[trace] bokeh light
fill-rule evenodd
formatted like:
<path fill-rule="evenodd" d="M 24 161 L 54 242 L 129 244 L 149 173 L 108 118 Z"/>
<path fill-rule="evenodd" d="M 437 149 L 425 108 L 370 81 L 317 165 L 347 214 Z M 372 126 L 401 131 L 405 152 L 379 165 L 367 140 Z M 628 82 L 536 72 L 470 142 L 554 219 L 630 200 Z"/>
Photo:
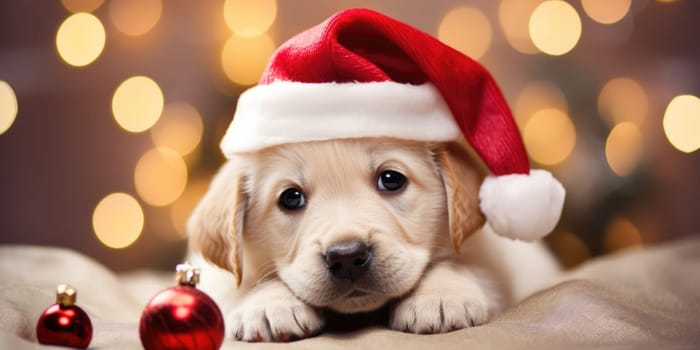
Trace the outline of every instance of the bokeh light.
<path fill-rule="evenodd" d="M 526 54 L 534 54 L 538 52 L 537 48 L 533 44 L 529 34 L 529 19 L 534 9 L 544 0 L 502 0 L 499 6 L 499 20 L 507 42 L 518 52 Z"/>
<path fill-rule="evenodd" d="M 558 109 L 562 111 L 568 111 L 568 102 L 561 89 L 553 83 L 546 81 L 534 81 L 527 84 L 521 91 L 514 105 L 513 110 L 517 121 L 520 125 L 524 125 L 527 120 L 531 116 L 536 112 L 542 109 L 551 108 Z"/>
<path fill-rule="evenodd" d="M 186 163 L 178 153 L 170 149 L 164 148 L 156 148 L 148 151 L 141 157 L 137 163 L 134 174 L 134 180 L 137 193 L 145 202 L 153 206 L 165 206 L 170 204 L 180 197 L 184 190 L 187 183 L 188 173 Z"/>
<path fill-rule="evenodd" d="M 663 120 L 663 126 L 665 134 L 670 143 L 677 149 L 686 153 L 690 153 L 695 151 L 700 148 L 700 98 L 692 95 L 681 95 L 673 98 L 666 108 Z"/>
<path fill-rule="evenodd" d="M 481 10 L 470 7 L 458 7 L 448 12 L 441 21 L 438 30 L 438 38 L 444 43 L 477 60 L 481 58 L 487 51 L 491 42 L 491 26 L 488 19 Z"/>
<path fill-rule="evenodd" d="M 607 138 L 605 148 L 606 159 L 612 171 L 619 176 L 624 176 L 628 175 L 635 169 L 639 162 L 642 155 L 642 135 L 637 126 L 631 122 L 623 122 L 618 124 L 612 129 Z"/>
<path fill-rule="evenodd" d="M 97 205 L 93 213 L 92 220 L 94 232 L 101 243 L 110 248 L 123 248 L 127 247 L 137 240 L 141 234 L 144 223 L 144 215 L 140 204 L 131 196 L 125 193 L 112 193 L 101 200 Z"/>
<path fill-rule="evenodd" d="M 590 18 L 599 23 L 606 24 L 611 24 L 620 21 L 629 12 L 632 0 L 607 0 L 603 1 L 599 0 L 581 0 L 584 11 Z"/>
<path fill-rule="evenodd" d="M 646 92 L 639 83 L 632 79 L 623 77 L 610 79 L 601 90 L 598 99 L 598 108 L 600 113 L 611 126 L 621 122 L 628 121 L 641 125 L 646 118 L 648 113 L 648 98 Z"/>
<path fill-rule="evenodd" d="M 621 216 L 617 216 L 611 220 L 609 224 L 607 225 L 603 239 L 603 248 L 605 252 L 611 252 L 632 247 L 638 247 L 642 245 L 642 238 L 639 230 L 636 225 L 626 218 Z"/>
<path fill-rule="evenodd" d="M 557 231 L 547 237 L 547 243 L 556 255 L 564 268 L 572 268 L 586 261 L 592 256 L 589 248 L 586 244 L 580 237 L 573 233 L 565 231 Z"/>
<path fill-rule="evenodd" d="M 275 50 L 275 44 L 269 36 L 264 34 L 256 37 L 244 37 L 236 35 L 232 35 L 227 41 L 222 49 L 221 60 L 222 67 L 225 74 L 231 81 L 239 85 L 245 86 L 255 84 L 260 78 L 268 60 Z"/>
<path fill-rule="evenodd" d="M 267 31 L 274 21 L 277 15 L 277 4 L 276 0 L 226 0 L 224 4 L 223 11 L 225 22 L 229 29 L 234 33 L 240 36 L 259 36 Z"/>
<path fill-rule="evenodd" d="M 60 57 L 68 64 L 74 66 L 84 66 L 89 64 L 99 57 L 105 45 L 106 36 L 104 27 L 99 19 L 93 15 L 88 13 L 77 13 L 67 18 L 60 26 L 56 35 L 56 46 Z"/>
<path fill-rule="evenodd" d="M 130 132 L 141 132 L 150 128 L 157 122 L 163 111 L 164 98 L 160 88 L 152 79 L 144 76 L 134 76 L 121 83 L 115 91 L 112 101 L 112 109 L 113 115 L 118 124 L 124 129 Z"/>
<path fill-rule="evenodd" d="M 15 120 L 18 112 L 18 105 L 15 93 L 12 88 L 7 82 L 0 80 L 0 136 L 11 127 Z"/>
<path fill-rule="evenodd" d="M 81 12 L 92 12 L 98 8 L 103 4 L 103 0 L 61 0 L 61 2 L 65 8 L 69 11 L 74 13 Z"/>
<path fill-rule="evenodd" d="M 180 198 L 171 205 L 171 222 L 177 234 L 170 237 L 166 237 L 166 239 L 176 240 L 184 238 L 186 234 L 186 223 L 195 207 L 204 195 L 209 186 L 209 180 L 197 180 L 195 181 L 191 181 Z"/>
<path fill-rule="evenodd" d="M 560 0 L 549 0 L 538 5 L 531 15 L 529 22 L 529 33 L 533 43 L 539 50 L 546 54 L 557 56 L 565 54 L 572 50 L 576 45 L 580 39 L 582 28 L 581 20 L 577 12 L 570 4 Z"/>
<path fill-rule="evenodd" d="M 185 103 L 170 103 L 165 106 L 162 114 L 158 121 L 151 129 L 151 136 L 155 145 L 160 148 L 169 148 L 174 150 L 183 156 L 188 154 L 194 150 L 199 143 L 201 139 L 203 131 L 203 124 L 202 119 L 199 113 L 192 105 Z"/>
<path fill-rule="evenodd" d="M 161 16 L 162 10 L 162 0 L 110 0 L 110 16 L 115 27 L 122 33 L 132 36 L 137 36 L 145 34 L 153 28 L 158 22 Z"/>
<path fill-rule="evenodd" d="M 537 111 L 526 122 L 523 132 L 523 139 L 531 157 L 535 161 L 544 165 L 555 165 L 560 163 L 566 159 L 571 153 L 575 145 L 576 139 L 576 135 L 574 126 L 568 115 L 564 112 L 560 110 L 552 108 L 548 108 Z"/>

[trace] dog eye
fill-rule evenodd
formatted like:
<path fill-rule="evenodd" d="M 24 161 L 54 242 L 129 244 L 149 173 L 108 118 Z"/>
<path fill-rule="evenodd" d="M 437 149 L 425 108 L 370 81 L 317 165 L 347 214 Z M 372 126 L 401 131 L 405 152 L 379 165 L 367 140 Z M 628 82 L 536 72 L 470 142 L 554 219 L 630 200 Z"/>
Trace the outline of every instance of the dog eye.
<path fill-rule="evenodd" d="M 301 190 L 297 188 L 293 187 L 289 188 L 282 192 L 279 198 L 279 205 L 285 209 L 290 210 L 300 209 L 305 206 L 306 202 L 305 196 Z"/>
<path fill-rule="evenodd" d="M 396 191 L 404 187 L 406 181 L 406 177 L 402 174 L 396 171 L 391 170 L 387 170 L 380 173 L 378 177 L 377 183 L 377 187 L 379 191 Z"/>

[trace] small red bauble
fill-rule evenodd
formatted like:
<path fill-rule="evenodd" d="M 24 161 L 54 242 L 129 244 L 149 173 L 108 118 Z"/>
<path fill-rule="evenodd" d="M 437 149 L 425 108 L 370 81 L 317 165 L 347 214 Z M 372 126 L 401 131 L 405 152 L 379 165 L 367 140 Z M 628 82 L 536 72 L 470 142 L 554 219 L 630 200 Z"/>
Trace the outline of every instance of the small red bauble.
<path fill-rule="evenodd" d="M 183 349 L 216 350 L 221 346 L 224 336 L 224 321 L 220 310 L 216 304 L 209 296 L 195 288 L 199 280 L 199 270 L 188 264 L 177 265 L 177 274 L 178 286 L 168 288 L 159 292 L 148 302 L 141 316 L 139 329 L 141 341 L 146 350 L 157 349 Z"/>
<path fill-rule="evenodd" d="M 56 292 L 57 296 L 56 304 L 49 306 L 42 314 L 38 321 L 36 329 L 38 342 L 47 345 L 55 345 L 72 347 L 77 348 L 87 348 L 92 338 L 92 324 L 87 314 L 79 307 L 74 305 L 76 298 L 76 290 L 72 287 L 68 285 L 59 285 Z"/>

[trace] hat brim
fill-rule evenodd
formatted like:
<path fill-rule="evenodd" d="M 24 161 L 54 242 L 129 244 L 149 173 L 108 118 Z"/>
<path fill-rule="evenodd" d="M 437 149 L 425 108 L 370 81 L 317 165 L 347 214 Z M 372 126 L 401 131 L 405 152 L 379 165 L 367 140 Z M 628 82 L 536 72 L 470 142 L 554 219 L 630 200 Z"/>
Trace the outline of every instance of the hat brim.
<path fill-rule="evenodd" d="M 249 152 L 276 145 L 299 142 L 364 137 L 391 137 L 409 140 L 443 142 L 459 139 L 460 131 L 438 90 L 431 84 L 414 85 L 392 82 L 346 83 L 306 83 L 278 81 L 270 84 L 256 86 L 246 91 L 240 96 L 234 118 L 219 146 L 227 158 L 236 153 Z"/>

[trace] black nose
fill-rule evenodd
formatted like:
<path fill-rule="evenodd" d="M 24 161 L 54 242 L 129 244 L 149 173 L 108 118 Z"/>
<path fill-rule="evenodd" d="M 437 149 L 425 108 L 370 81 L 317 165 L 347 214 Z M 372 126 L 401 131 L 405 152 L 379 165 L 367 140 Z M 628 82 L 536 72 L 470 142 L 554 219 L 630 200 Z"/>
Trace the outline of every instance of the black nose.
<path fill-rule="evenodd" d="M 356 240 L 336 243 L 334 243 L 327 248 L 325 256 L 326 265 L 330 273 L 337 278 L 344 279 L 355 280 L 364 274 L 369 267 L 372 258 L 371 249 L 363 242 Z"/>

